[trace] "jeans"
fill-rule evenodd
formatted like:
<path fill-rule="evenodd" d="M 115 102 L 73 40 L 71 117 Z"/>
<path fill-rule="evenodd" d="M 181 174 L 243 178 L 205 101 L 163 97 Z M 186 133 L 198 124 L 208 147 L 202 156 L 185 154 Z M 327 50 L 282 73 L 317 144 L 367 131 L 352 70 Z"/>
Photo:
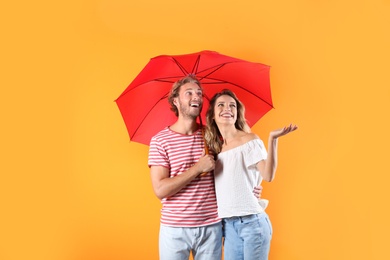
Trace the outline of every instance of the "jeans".
<path fill-rule="evenodd" d="M 191 251 L 195 260 L 220 260 L 222 257 L 222 225 L 220 221 L 219 223 L 207 226 L 199 227 L 171 227 L 160 225 L 159 244 L 159 248 L 160 260 L 188 260 Z"/>
<path fill-rule="evenodd" d="M 224 259 L 227 260 L 267 260 L 269 255 L 271 238 L 272 238 L 272 226 L 268 216 L 265 212 L 246 216 L 227 218 L 223 219 L 224 237 Z"/>

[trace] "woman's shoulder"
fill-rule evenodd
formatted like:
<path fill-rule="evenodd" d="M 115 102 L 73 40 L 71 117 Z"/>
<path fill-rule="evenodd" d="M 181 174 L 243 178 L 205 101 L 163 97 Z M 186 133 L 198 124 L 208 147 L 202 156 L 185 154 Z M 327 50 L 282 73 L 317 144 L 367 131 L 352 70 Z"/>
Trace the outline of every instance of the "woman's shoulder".
<path fill-rule="evenodd" d="M 259 136 L 254 133 L 244 133 L 246 134 L 242 136 L 242 143 L 246 143 L 253 140 L 260 139 Z"/>

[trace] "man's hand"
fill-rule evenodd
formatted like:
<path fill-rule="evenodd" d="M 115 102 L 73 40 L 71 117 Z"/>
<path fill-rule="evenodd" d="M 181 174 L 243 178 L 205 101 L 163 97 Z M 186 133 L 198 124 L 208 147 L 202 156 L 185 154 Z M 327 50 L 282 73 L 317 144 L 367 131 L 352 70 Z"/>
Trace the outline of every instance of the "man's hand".
<path fill-rule="evenodd" d="M 204 151 L 203 154 L 201 158 L 199 160 L 194 166 L 197 167 L 199 173 L 206 173 L 211 171 L 214 170 L 215 164 L 214 156 L 212 155 L 206 154 L 208 155 L 204 155 Z"/>
<path fill-rule="evenodd" d="M 254 187 L 254 188 L 253 192 L 255 197 L 259 199 L 261 196 L 262 191 L 263 187 L 259 185 L 259 186 Z"/>

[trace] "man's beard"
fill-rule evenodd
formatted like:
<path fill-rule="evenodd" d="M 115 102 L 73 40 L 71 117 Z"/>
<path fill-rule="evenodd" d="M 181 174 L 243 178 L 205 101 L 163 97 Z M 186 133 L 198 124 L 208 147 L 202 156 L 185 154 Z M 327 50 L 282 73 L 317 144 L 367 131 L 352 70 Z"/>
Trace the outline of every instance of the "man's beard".
<path fill-rule="evenodd" d="M 184 118 L 188 118 L 195 119 L 199 116 L 202 108 L 202 104 L 201 104 L 199 109 L 195 111 L 192 110 L 190 106 L 191 105 L 186 105 L 186 106 L 181 103 L 179 99 L 179 107 L 180 113 Z"/>

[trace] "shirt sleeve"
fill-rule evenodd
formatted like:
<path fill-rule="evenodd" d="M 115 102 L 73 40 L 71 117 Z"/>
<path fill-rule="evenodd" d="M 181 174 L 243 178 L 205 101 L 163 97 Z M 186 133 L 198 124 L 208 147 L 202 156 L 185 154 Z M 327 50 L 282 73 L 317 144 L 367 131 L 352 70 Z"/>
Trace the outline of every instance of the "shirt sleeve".
<path fill-rule="evenodd" d="M 246 156 L 244 156 L 244 162 L 247 168 L 255 167 L 257 164 L 259 162 L 267 159 L 267 151 L 262 140 L 258 139 L 257 139 L 253 142 L 252 142 L 248 149 Z"/>
<path fill-rule="evenodd" d="M 166 151 L 159 141 L 155 138 L 152 138 L 150 143 L 148 161 L 148 165 L 149 167 L 154 166 L 162 166 L 168 168 L 169 168 L 169 163 L 168 156 Z"/>

